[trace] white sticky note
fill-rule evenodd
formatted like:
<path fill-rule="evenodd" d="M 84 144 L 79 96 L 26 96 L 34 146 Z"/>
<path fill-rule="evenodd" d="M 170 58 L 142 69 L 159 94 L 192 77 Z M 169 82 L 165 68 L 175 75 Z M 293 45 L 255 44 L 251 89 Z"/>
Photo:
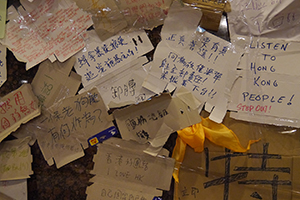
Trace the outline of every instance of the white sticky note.
<path fill-rule="evenodd" d="M 234 43 L 238 41 L 248 39 L 253 36 L 261 36 L 267 38 L 279 39 L 283 39 L 291 41 L 300 41 L 300 36 L 299 32 L 300 28 L 299 21 L 300 12 L 299 8 L 300 4 L 300 1 L 290 0 L 254 0 L 256 1 L 248 0 L 230 0 L 231 8 L 231 12 L 228 12 L 228 21 L 230 33 L 231 41 Z"/>
<path fill-rule="evenodd" d="M 21 1 L 23 7 L 19 7 L 17 11 L 12 5 L 8 9 L 8 19 L 9 21 L 6 26 L 7 30 L 7 36 L 0 42 L 7 46 L 14 54 L 18 60 L 26 62 L 26 68 L 27 70 L 50 57 L 50 60 L 54 61 L 53 54 L 54 54 L 60 62 L 63 62 L 83 48 L 85 44 L 81 35 L 86 29 L 92 25 L 91 16 L 78 8 L 74 2 L 73 3 L 67 0 L 51 1 L 53 0 L 43 0 L 41 1 L 33 1 L 32 3 L 28 1 Z"/>
<path fill-rule="evenodd" d="M 27 179 L 19 179 L 21 180 L 5 181 L 0 181 L 0 192 L 13 199 L 22 200 L 27 200 Z"/>
<path fill-rule="evenodd" d="M 242 70 L 241 76 L 232 89 L 232 99 L 230 105 L 231 110 L 237 111 L 237 113 L 232 113 L 232 117 L 249 121 L 288 126 L 300 127 L 300 112 L 297 112 L 298 108 L 300 105 L 300 94 L 298 89 L 300 85 L 300 71 L 298 67 L 300 61 L 299 52 L 294 50 L 300 47 L 298 43 L 292 43 L 280 40 L 270 40 L 253 38 L 253 40 L 248 47 L 248 51 L 242 58 L 239 66 Z"/>
<path fill-rule="evenodd" d="M 111 38 L 103 42 L 99 39 L 95 32 L 96 31 L 89 31 L 90 39 L 86 41 L 87 45 L 82 51 L 76 54 L 77 60 L 74 67 L 77 73 L 82 76 L 82 83 L 84 87 L 89 85 L 100 79 L 110 73 L 111 73 L 134 60 L 153 49 L 153 46 L 150 41 L 147 35 L 144 31 L 134 32 L 127 34 L 118 35 Z"/>

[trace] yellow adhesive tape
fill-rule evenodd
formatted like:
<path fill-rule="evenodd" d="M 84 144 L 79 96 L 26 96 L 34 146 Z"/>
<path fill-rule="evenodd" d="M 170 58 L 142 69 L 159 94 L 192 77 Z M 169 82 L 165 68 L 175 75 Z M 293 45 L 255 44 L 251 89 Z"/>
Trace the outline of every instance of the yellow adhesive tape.
<path fill-rule="evenodd" d="M 5 34 L 6 17 L 7 7 L 7 0 L 0 0 L 0 38 L 4 38 Z"/>

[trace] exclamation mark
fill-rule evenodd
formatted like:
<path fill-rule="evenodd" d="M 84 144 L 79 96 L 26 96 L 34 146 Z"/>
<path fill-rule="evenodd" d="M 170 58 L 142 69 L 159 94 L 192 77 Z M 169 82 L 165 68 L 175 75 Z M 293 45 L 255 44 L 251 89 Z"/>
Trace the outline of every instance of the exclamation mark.
<path fill-rule="evenodd" d="M 269 106 L 269 113 L 270 111 L 272 106 Z"/>
<path fill-rule="evenodd" d="M 295 95 L 293 94 L 291 98 L 290 97 L 290 102 L 287 103 L 287 105 L 291 105 L 292 103 L 291 102 Z"/>
<path fill-rule="evenodd" d="M 137 53 L 138 51 L 137 46 L 137 42 L 133 37 L 132 40 L 135 45 L 135 49 Z"/>

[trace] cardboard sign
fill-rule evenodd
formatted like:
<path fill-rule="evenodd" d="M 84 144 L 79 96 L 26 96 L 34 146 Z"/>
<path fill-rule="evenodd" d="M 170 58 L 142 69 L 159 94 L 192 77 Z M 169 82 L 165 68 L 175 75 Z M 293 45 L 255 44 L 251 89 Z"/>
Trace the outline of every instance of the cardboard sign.
<path fill-rule="evenodd" d="M 8 8 L 8 12 L 7 35 L 1 42 L 7 46 L 14 54 L 18 60 L 26 62 L 26 68 L 27 70 L 46 59 L 55 55 L 58 60 L 62 62 L 69 58 L 85 46 L 83 39 L 80 34 L 92 25 L 91 16 L 85 13 L 76 6 L 75 3 L 65 0 L 56 1 L 50 0 L 44 0 L 42 1 L 35 1 L 31 3 L 27 1 L 21 1 L 23 7 L 19 7 L 17 12 L 13 6 Z"/>
<path fill-rule="evenodd" d="M 60 100 L 47 109 L 48 112 L 39 120 L 37 134 L 37 138 L 45 159 L 52 165 L 51 161 L 53 157 L 58 168 L 84 155 L 82 148 L 87 148 L 88 144 L 87 140 L 96 134 L 114 125 L 113 124 L 107 113 L 106 108 L 97 89 L 94 89 L 81 94 Z"/>
<path fill-rule="evenodd" d="M 44 61 L 39 65 L 39 69 L 36 74 L 32 82 L 33 91 L 39 100 L 42 107 L 47 108 L 51 106 L 54 102 L 66 97 L 73 96 L 75 95 L 81 83 L 81 77 L 74 72 L 70 72 L 75 63 L 75 57 L 72 57 L 66 61 L 62 63 L 58 61 L 52 63 L 48 60 Z"/>
<path fill-rule="evenodd" d="M 196 153 L 188 146 L 182 166 L 179 171 L 179 182 L 175 187 L 175 199 L 187 200 L 202 199 L 232 199 L 236 200 L 253 199 L 280 199 L 295 200 L 300 198 L 299 193 L 299 174 L 297 169 L 299 168 L 299 150 L 300 144 L 298 139 L 300 130 L 292 129 L 293 134 L 289 134 L 289 131 L 279 127 L 255 124 L 233 120 L 227 116 L 224 120 L 224 124 L 235 132 L 242 143 L 246 144 L 248 139 L 256 139 L 261 138 L 260 142 L 253 144 L 249 152 L 243 153 L 236 153 L 217 146 L 205 140 L 205 151 L 201 153 Z"/>
<path fill-rule="evenodd" d="M 5 81 L 6 81 L 7 77 L 6 61 L 6 48 L 5 46 L 0 44 L 0 88 Z"/>
<path fill-rule="evenodd" d="M 38 106 L 38 101 L 34 94 L 33 95 L 32 89 L 30 84 L 24 84 L 16 90 L 11 92 L 0 100 L 0 116 L 1 120 L 0 135 L 0 142 L 12 132 L 16 130 L 20 125 L 25 123 L 37 116 L 40 115 L 40 109 Z"/>
<path fill-rule="evenodd" d="M 121 198 L 125 199 L 130 198 L 152 200 L 154 196 L 159 196 L 162 194 L 155 188 L 166 190 L 170 189 L 171 178 L 174 164 L 174 159 L 161 156 L 155 157 L 148 155 L 137 149 L 132 149 L 132 146 L 140 146 L 132 141 L 128 142 L 117 138 L 111 138 L 104 143 L 99 145 L 99 150 L 94 159 L 94 169 L 91 173 L 96 175 L 90 180 L 95 183 L 87 189 L 87 193 L 88 199 L 101 199 L 105 200 L 113 198 Z M 113 144 L 108 143 L 110 140 L 114 140 Z"/>
<path fill-rule="evenodd" d="M 26 138 L 24 139 L 18 139 L 10 141 L 1 142 L 0 145 L 0 179 L 1 181 L 8 180 L 13 180 L 29 178 L 31 177 L 29 175 L 33 174 L 33 172 L 31 169 L 32 158 L 30 150 L 30 146 L 28 144 L 30 138 Z"/>
<path fill-rule="evenodd" d="M 148 37 L 144 31 L 135 32 L 127 34 L 115 36 L 103 42 L 99 39 L 95 32 L 96 31 L 89 31 L 88 34 L 90 38 L 86 41 L 87 45 L 82 51 L 76 54 L 76 60 L 75 69 L 78 74 L 82 76 L 82 83 L 84 87 L 89 85 L 102 78 L 108 74 L 111 73 L 127 64 L 153 49 L 153 47 Z"/>
<path fill-rule="evenodd" d="M 238 119 L 260 123 L 264 123 L 280 125 L 300 127 L 300 123 L 298 121 L 300 117 L 300 113 L 296 109 L 300 106 L 298 88 L 300 83 L 299 80 L 300 71 L 296 67 L 300 61 L 299 56 L 299 51 L 296 50 L 299 44 L 286 42 L 281 40 L 272 40 L 253 38 L 246 52 L 242 58 L 239 66 L 242 70 L 242 76 L 235 84 L 232 90 L 232 101 L 229 107 L 236 112 L 232 113 L 231 116 Z"/>

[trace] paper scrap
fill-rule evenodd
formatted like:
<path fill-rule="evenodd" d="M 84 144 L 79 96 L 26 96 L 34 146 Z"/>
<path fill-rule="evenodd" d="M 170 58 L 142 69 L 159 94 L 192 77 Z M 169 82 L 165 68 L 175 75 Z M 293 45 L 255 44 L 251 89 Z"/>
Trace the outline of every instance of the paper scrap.
<path fill-rule="evenodd" d="M 61 63 L 80 50 L 85 46 L 83 39 L 80 35 L 82 33 L 93 24 L 90 16 L 78 8 L 75 3 L 67 0 L 63 0 L 57 1 L 49 0 L 35 1 L 31 3 L 25 0 L 21 1 L 23 7 L 18 7 L 18 11 L 12 6 L 8 8 L 8 19 L 6 37 L 1 42 L 9 48 L 13 52 L 17 59 L 26 63 L 26 68 L 27 70 L 48 58 L 55 55 Z"/>
<path fill-rule="evenodd" d="M 58 168 L 84 155 L 82 148 L 88 148 L 88 139 L 100 132 L 112 126 L 113 126 L 112 120 L 108 114 L 102 99 L 96 88 L 91 90 L 75 96 L 66 98 L 61 100 L 49 107 L 43 116 L 42 116 L 37 125 L 37 139 L 45 159 L 48 161 L 54 158 L 57 168 Z"/>
<path fill-rule="evenodd" d="M 178 98 L 173 98 L 168 94 L 163 94 L 158 97 L 154 97 L 150 100 L 134 105 L 121 109 L 115 110 L 113 113 L 121 135 L 124 140 L 133 140 L 138 142 L 142 144 L 149 142 L 152 147 L 160 148 L 164 145 L 168 138 L 171 133 L 197 123 L 201 121 L 198 111 L 192 109 Z"/>
<path fill-rule="evenodd" d="M 299 56 L 299 51 L 295 51 L 296 47 L 300 48 L 299 44 L 280 40 L 270 40 L 259 38 L 251 38 L 253 39 L 249 45 L 246 52 L 242 58 L 239 66 L 242 70 L 242 77 L 239 78 L 232 89 L 232 99 L 229 108 L 234 111 L 238 111 L 231 114 L 232 117 L 239 119 L 260 123 L 264 123 L 288 126 L 300 127 L 300 113 L 296 111 L 300 104 L 299 102 L 300 94 L 297 92 L 300 84 L 299 80 L 300 70 L 296 67 L 300 61 Z"/>
<path fill-rule="evenodd" d="M 146 31 L 142 31 L 129 33 L 125 35 L 121 35 L 115 36 L 103 42 L 99 39 L 95 32 L 96 31 L 87 31 L 90 38 L 86 41 L 87 45 L 82 51 L 76 54 L 76 60 L 75 69 L 78 74 L 82 76 L 82 83 L 84 87 L 109 74 L 134 60 L 153 49 L 153 46 L 145 32 Z"/>
<path fill-rule="evenodd" d="M 6 48 L 5 46 L 0 44 L 0 87 L 2 86 L 7 79 L 7 74 L 6 59 Z"/>
<path fill-rule="evenodd" d="M 34 94 L 33 95 L 32 89 L 30 84 L 23 84 L 21 87 L 5 96 L 0 100 L 0 116 L 1 120 L 0 135 L 0 142 L 12 132 L 16 130 L 19 126 L 40 115 L 40 109 L 38 106 L 38 101 Z"/>
<path fill-rule="evenodd" d="M 188 7 L 180 11 L 180 7 L 171 7 L 169 14 L 165 21 L 165 24 L 162 30 L 162 42 L 158 45 L 154 55 L 154 59 L 151 70 L 149 74 L 169 84 L 177 85 L 177 88 L 183 87 L 187 89 L 202 103 L 206 102 L 213 105 L 212 109 L 218 109 L 220 112 L 213 112 L 211 118 L 217 122 L 221 122 L 227 110 L 223 105 L 221 101 L 227 101 L 230 94 L 229 92 L 235 79 L 231 74 L 236 74 L 236 68 L 240 55 L 233 50 L 230 43 L 207 32 L 202 33 L 196 32 L 197 24 L 201 17 L 201 12 L 192 8 Z M 156 82 L 148 82 L 154 79 L 146 80 L 143 86 L 150 90 L 156 87 Z M 182 25 L 177 28 L 177 22 Z M 153 85 L 153 87 L 147 87 L 147 85 Z M 165 90 L 164 86 L 159 89 Z M 199 17 L 195 19 L 198 14 Z M 176 29 L 182 29 L 181 31 Z M 182 12 L 178 15 L 176 14 Z"/>
<path fill-rule="evenodd" d="M 173 1 L 171 0 L 148 0 L 130 1 L 126 0 L 128 1 L 117 1 L 117 5 L 120 11 L 124 16 L 128 24 L 129 28 L 138 29 L 152 29 L 157 26 L 163 24 L 164 20 L 168 13 L 168 10 Z"/>
<path fill-rule="evenodd" d="M 240 40 L 249 40 L 248 36 L 249 37 L 256 36 L 261 36 L 265 38 L 269 38 L 286 40 L 293 41 L 300 41 L 300 36 L 299 32 L 300 28 L 298 21 L 299 19 L 300 13 L 299 9 L 300 3 L 299 1 L 289 0 L 281 1 L 283 0 L 254 0 L 256 1 L 248 0 L 232 0 L 230 2 L 232 11 L 228 13 L 228 21 L 230 33 L 231 40 L 234 44 Z"/>
<path fill-rule="evenodd" d="M 94 28 L 97 34 L 102 41 L 104 41 L 109 38 L 115 35 L 119 32 L 126 28 L 128 25 L 123 14 L 119 9 L 117 6 L 115 1 L 107 0 L 88 0 L 84 1 L 78 0 L 74 0 L 79 8 L 81 8 L 91 14 L 92 14 L 92 19 L 94 24 Z"/>
<path fill-rule="evenodd" d="M 81 77 L 74 72 L 70 72 L 75 63 L 75 57 L 72 57 L 66 61 L 62 63 L 58 61 L 52 63 L 48 60 L 46 60 L 39 65 L 39 68 L 31 84 L 33 89 L 34 94 L 37 96 L 41 105 L 46 108 L 50 107 L 52 104 L 56 102 L 62 98 L 64 98 L 75 95 L 81 83 Z"/>
<path fill-rule="evenodd" d="M 83 91 L 86 91 L 88 88 L 93 87 L 97 88 L 102 97 L 104 102 L 108 109 L 120 107 L 141 102 L 146 100 L 156 94 L 142 87 L 144 80 L 147 75 L 148 69 L 148 65 L 142 66 L 142 65 L 149 61 L 147 58 L 143 56 L 131 62 L 109 74 L 90 85 L 84 88 Z"/>
<path fill-rule="evenodd" d="M 13 199 L 11 200 L 27 200 L 27 179 L 23 179 L 21 180 L 4 181 L 0 181 L 0 193 L 2 193 L 7 196 L 9 196 L 10 199 L 7 200 Z M 1 194 L 0 196 L 1 198 Z M 6 200 L 5 198 L 4 200 Z"/>
<path fill-rule="evenodd" d="M 33 172 L 31 168 L 32 158 L 30 150 L 30 146 L 28 144 L 30 138 L 26 138 L 22 139 L 18 139 L 9 141 L 5 141 L 0 143 L 0 179 L 1 181 L 8 180 L 13 180 L 30 178 L 29 174 L 30 175 L 34 173 Z"/>
<path fill-rule="evenodd" d="M 0 2 L 0 38 L 3 38 L 5 36 L 5 32 L 6 28 L 5 29 L 6 23 L 6 16 L 7 0 L 3 0 L 1 1 Z"/>
<path fill-rule="evenodd" d="M 87 199 L 93 199 L 101 197 L 103 200 L 110 199 L 111 194 L 122 198 L 132 198 L 152 200 L 154 196 L 160 196 L 162 192 L 155 189 L 169 190 L 170 188 L 171 178 L 174 165 L 174 159 L 162 156 L 154 157 L 143 153 L 141 149 L 137 150 L 132 147 L 138 145 L 132 141 L 125 141 L 115 138 L 110 139 L 119 140 L 121 144 L 110 144 L 108 139 L 106 143 L 98 145 L 99 150 L 94 157 L 94 168 L 91 173 L 96 175 L 90 181 L 95 183 L 93 185 L 87 188 Z M 131 148 L 127 147 L 131 146 Z"/>

